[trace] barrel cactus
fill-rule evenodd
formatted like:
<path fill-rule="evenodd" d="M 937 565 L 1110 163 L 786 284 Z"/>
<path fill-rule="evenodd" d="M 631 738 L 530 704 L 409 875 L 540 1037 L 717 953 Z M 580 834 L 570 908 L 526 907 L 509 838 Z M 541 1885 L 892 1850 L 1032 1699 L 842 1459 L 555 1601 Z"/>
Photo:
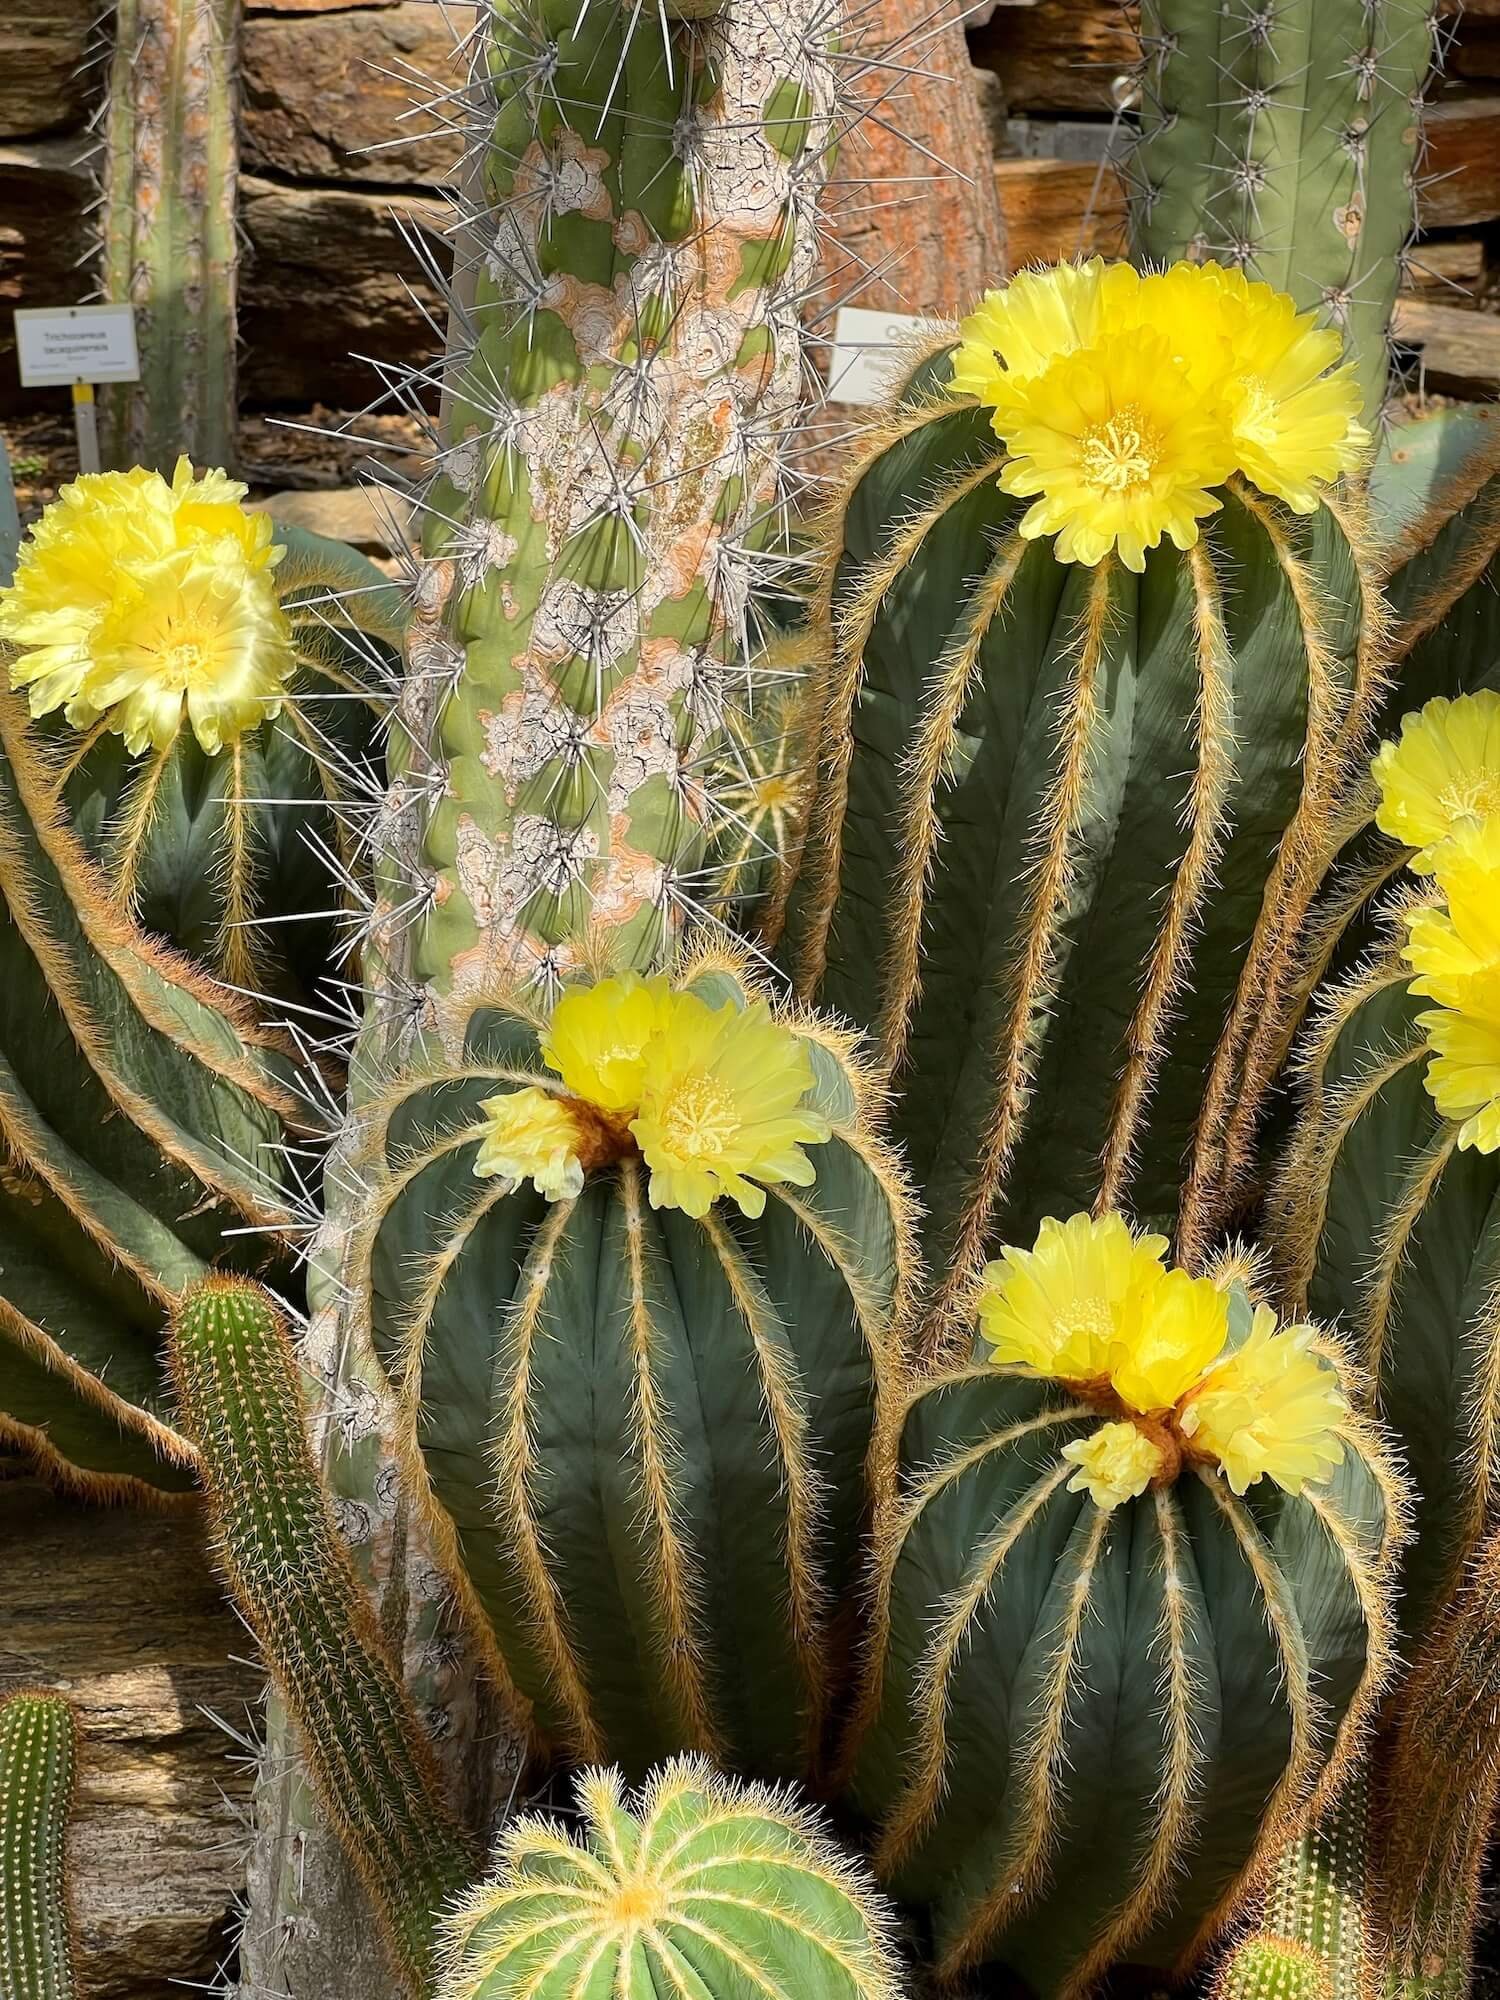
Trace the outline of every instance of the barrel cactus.
<path fill-rule="evenodd" d="M 1131 161 L 1133 250 L 1144 261 L 1217 258 L 1275 286 L 1346 333 L 1357 357 L 1363 408 L 1372 417 L 1386 401 L 1391 313 L 1414 227 L 1415 183 L 1421 168 L 1420 101 L 1436 49 L 1432 0 L 1256 0 L 1145 0 L 1141 10 L 1140 139 Z"/>
<path fill-rule="evenodd" d="M 14 584 L 0 595 L 0 642 L 8 646 L 12 685 L 26 688 L 47 743 L 53 793 L 106 873 L 119 908 L 246 989 L 293 982 L 306 993 L 352 946 L 361 813 L 383 785 L 384 690 L 406 623 L 401 593 L 355 551 L 244 510 L 245 486 L 179 460 L 171 483 L 151 472 L 85 476 L 65 487 L 22 544 Z"/>
<path fill-rule="evenodd" d="M 49 1691 L 21 1689 L 0 1698 L 0 1991 L 16 2000 L 73 2000 L 77 1991 L 73 1926 L 67 1870 L 67 1840 L 76 1782 L 77 1726 L 67 1698 Z"/>
<path fill-rule="evenodd" d="M 1448 1598 L 1493 1508 L 1500 1439 L 1497 1395 L 1500 1155 L 1500 1012 L 1500 941 L 1493 918 L 1500 901 L 1500 693 L 1428 703 L 1376 759 L 1380 817 L 1390 853 L 1413 863 L 1393 897 L 1382 942 L 1349 976 L 1325 992 L 1300 1062 L 1303 1106 L 1279 1182 L 1270 1239 L 1279 1246 L 1287 1301 L 1340 1321 L 1373 1385 L 1374 1406 L 1402 1441 L 1416 1485 L 1415 1534 L 1405 1560 L 1404 1621 L 1419 1631 Z"/>
<path fill-rule="evenodd" d="M 979 1312 L 992 1357 L 936 1376 L 912 1396 L 901 1435 L 899 1492 L 881 1522 L 874 1652 L 853 1776 L 854 1799 L 878 1822 L 877 1870 L 899 1896 L 930 1907 L 940 1971 L 1000 1959 L 1039 1992 L 1080 1992 L 1120 1960 L 1164 1968 L 1195 1957 L 1254 1874 L 1333 1781 L 1369 1717 L 1391 1657 L 1388 1575 L 1401 1497 L 1377 1441 L 1349 1408 L 1332 1343 L 1310 1326 L 1281 1326 L 1239 1286 L 1164 1267 L 1165 1239 L 1134 1236 L 1117 1216 L 1045 1223 L 1033 1252 L 1009 1250 L 986 1271 Z"/>
<path fill-rule="evenodd" d="M 859 1867 L 838 1849 L 815 1817 L 784 1793 L 726 1782 L 703 1761 L 686 1757 L 657 1772 L 635 1798 L 625 1796 L 617 1771 L 586 1770 L 577 1780 L 578 1834 L 551 1820 L 528 1814 L 500 1835 L 494 1876 L 477 1886 L 446 1921 L 450 1965 L 440 1990 L 443 2000 L 565 2000 L 584 1991 L 642 2000 L 669 1992 L 713 2000 L 741 2000 L 772 1994 L 817 1996 L 817 2000 L 894 2000 L 904 1990 L 892 1944 L 893 1919 Z"/>
<path fill-rule="evenodd" d="M 537 1735 L 584 1757 L 608 1756 L 639 1777 L 664 1754 L 701 1749 L 730 1764 L 786 1776 L 813 1764 L 840 1676 L 840 1621 L 856 1588 L 868 1462 L 878 1456 L 901 1365 L 896 1328 L 912 1278 L 905 1193 L 898 1169 L 872 1128 L 878 1102 L 845 1037 L 804 1016 L 774 1017 L 735 959 L 705 955 L 668 980 L 618 976 L 566 994 L 550 1017 L 513 998 L 474 1011 L 461 1057 L 414 1064 L 371 1110 L 367 1147 L 354 1161 L 365 1202 L 352 1269 L 380 1355 L 401 1396 L 408 1471 L 426 1522 L 500 1674 L 531 1709 Z"/>
<path fill-rule="evenodd" d="M 1211 265 L 1146 277 L 1098 261 L 1019 277 L 966 322 L 955 355 L 931 359 L 875 432 L 831 521 L 816 619 L 825 644 L 816 801 L 788 907 L 783 953 L 800 992 L 871 1028 L 901 1093 L 894 1126 L 926 1197 L 943 1308 L 960 1309 L 989 1239 L 1033 1231 L 1043 1214 L 1116 1203 L 1177 1232 L 1189 1262 L 1204 1255 L 1253 1174 L 1255 1123 L 1300 922 L 1317 885 L 1325 832 L 1363 768 L 1359 752 L 1380 683 L 1381 606 L 1364 558 L 1357 504 L 1324 485 L 1362 453 L 1356 391 L 1337 346 L 1277 297 Z M 1223 375 L 1229 353 L 1266 375 Z"/>

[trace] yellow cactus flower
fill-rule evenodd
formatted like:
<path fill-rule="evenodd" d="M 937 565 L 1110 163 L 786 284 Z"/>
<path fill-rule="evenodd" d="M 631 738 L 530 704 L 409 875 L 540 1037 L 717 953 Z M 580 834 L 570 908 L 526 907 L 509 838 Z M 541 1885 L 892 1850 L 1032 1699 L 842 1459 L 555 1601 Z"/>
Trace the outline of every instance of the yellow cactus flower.
<path fill-rule="evenodd" d="M 1065 262 L 1041 271 L 1021 271 L 1002 289 L 986 293 L 978 308 L 961 322 L 949 389 L 953 394 L 973 396 L 995 410 L 994 427 L 1003 437 L 1027 386 L 1061 357 L 1093 345 L 1104 331 L 1132 324 L 1132 308 L 1141 283 L 1133 266 L 1096 257 L 1085 262 Z"/>
<path fill-rule="evenodd" d="M 1079 1383 L 1101 1383 L 1108 1377 L 1112 1355 L 1139 1323 L 1143 1297 L 1154 1294 L 1163 1277 L 1167 1240 L 1157 1235 L 1134 1235 L 1119 1215 L 1096 1217 L 1080 1213 L 1063 1222 L 1043 1219 L 1033 1250 L 1005 1247 L 1000 1258 L 986 1266 L 977 1305 L 981 1336 L 992 1348 L 991 1361 L 1039 1377 Z"/>
<path fill-rule="evenodd" d="M 1223 1349 L 1229 1333 L 1229 1304 L 1227 1294 L 1209 1278 L 1192 1276 L 1180 1269 L 1161 1272 L 1155 1284 L 1143 1287 L 1135 1303 L 1135 1311 L 1110 1348 L 1108 1373 L 1115 1392 L 1128 1407 L 1143 1414 L 1169 1410 L 1198 1380 Z"/>
<path fill-rule="evenodd" d="M 759 1217 L 766 1203 L 762 1184 L 811 1185 L 816 1172 L 801 1147 L 825 1143 L 832 1134 L 828 1121 L 802 1104 L 815 1079 L 807 1046 L 759 1000 L 742 1009 L 730 1002 L 714 1010 L 694 994 L 673 994 L 669 1020 L 645 1047 L 639 1112 L 629 1125 L 650 1171 L 649 1198 L 653 1207 L 678 1209 L 700 1218 L 722 1194 L 733 1198 L 746 1216 Z"/>
<path fill-rule="evenodd" d="M 1181 550 L 1196 545 L 1199 521 L 1222 505 L 1209 490 L 1226 480 L 1233 463 L 1218 391 L 1196 383 L 1165 335 L 1141 326 L 1059 359 L 1031 384 L 1024 406 L 1006 432 L 1010 455 L 998 479 L 1005 492 L 1034 500 L 1019 524 L 1025 538 L 1055 535 L 1057 559 L 1093 567 L 1114 549 L 1129 570 L 1144 571 L 1146 553 L 1167 537 Z"/>
<path fill-rule="evenodd" d="M 1403 719 L 1400 738 L 1383 744 L 1373 761 L 1372 774 L 1381 794 L 1375 822 L 1391 838 L 1418 850 L 1410 865 L 1419 872 L 1431 872 L 1435 851 L 1445 842 L 1500 814 L 1500 692 L 1486 690 L 1452 700 L 1437 697 Z"/>
<path fill-rule="evenodd" d="M 1424 1083 L 1441 1116 L 1461 1124 L 1457 1142 L 1461 1150 L 1473 1149 L 1486 1154 L 1500 1150 L 1500 965 L 1467 979 L 1461 1004 L 1430 1010 L 1417 1017 L 1432 1055 L 1425 1072 Z"/>
<path fill-rule="evenodd" d="M 478 1178 L 501 1177 L 517 1183 L 530 1178 L 538 1193 L 553 1201 L 577 1197 L 584 1185 L 585 1167 L 580 1152 L 582 1133 L 565 1100 L 540 1088 L 528 1087 L 495 1096 L 482 1102 L 488 1125 L 472 1169 Z"/>
<path fill-rule="evenodd" d="M 1402 954 L 1418 976 L 1411 981 L 1411 991 L 1433 999 L 1445 1007 L 1463 1007 L 1469 1002 L 1474 979 L 1488 976 L 1500 963 L 1500 817 L 1452 836 L 1430 853 L 1430 870 L 1445 901 L 1445 907 L 1424 906 L 1406 913 L 1408 937 Z"/>
<path fill-rule="evenodd" d="M 541 1046 L 544 1062 L 559 1074 L 568 1092 L 607 1112 L 627 1118 L 634 1115 L 641 1102 L 644 1054 L 648 1041 L 669 1021 L 673 998 L 664 975 L 643 978 L 633 971 L 581 988 L 569 989 L 557 1002 Z"/>
<path fill-rule="evenodd" d="M 0 638 L 16 652 L 9 669 L 12 686 L 27 689 L 33 715 L 64 709 L 71 724 L 85 729 L 102 717 L 133 753 L 170 744 L 185 720 L 209 755 L 279 710 L 296 656 L 289 623 L 276 594 L 273 571 L 282 551 L 273 545 L 270 518 L 244 511 L 245 486 L 216 471 L 197 477 L 183 458 L 170 484 L 152 471 L 85 475 L 65 487 L 22 545 L 13 584 L 0 593 Z"/>
<path fill-rule="evenodd" d="M 1178 1426 L 1193 1448 L 1215 1459 L 1237 1495 L 1265 1476 L 1295 1495 L 1308 1482 L 1325 1478 L 1341 1461 L 1345 1450 L 1339 1429 L 1349 1409 L 1333 1365 L 1314 1349 L 1315 1329 L 1305 1324 L 1278 1328 L 1271 1308 L 1258 1306 L 1245 1343 L 1210 1369 L 1179 1411 Z"/>
<path fill-rule="evenodd" d="M 1162 1448 L 1131 1422 L 1110 1422 L 1101 1426 L 1087 1438 L 1070 1442 L 1062 1447 L 1061 1456 L 1079 1468 L 1068 1481 L 1068 1491 L 1087 1493 L 1099 1508 L 1107 1511 L 1144 1493 L 1167 1461 Z"/>

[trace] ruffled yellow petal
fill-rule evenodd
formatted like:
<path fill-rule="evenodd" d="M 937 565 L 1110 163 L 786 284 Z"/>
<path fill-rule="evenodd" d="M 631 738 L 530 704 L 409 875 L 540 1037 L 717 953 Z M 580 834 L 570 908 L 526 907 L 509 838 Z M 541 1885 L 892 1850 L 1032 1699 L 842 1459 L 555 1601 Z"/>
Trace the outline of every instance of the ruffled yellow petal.
<path fill-rule="evenodd" d="M 1349 1410 L 1334 1367 L 1315 1349 L 1316 1329 L 1303 1324 L 1278 1329 L 1273 1311 L 1258 1307 L 1247 1339 L 1236 1351 L 1216 1364 L 1182 1407 L 1177 1421 L 1193 1447 L 1217 1460 L 1234 1492 L 1241 1494 L 1264 1476 L 1295 1495 L 1308 1482 L 1324 1479 L 1341 1462 L 1345 1447 L 1339 1430 Z"/>
<path fill-rule="evenodd" d="M 1162 1271 L 1156 1284 L 1142 1288 L 1131 1317 L 1110 1349 L 1108 1371 L 1114 1391 L 1128 1407 L 1142 1414 L 1169 1410 L 1198 1380 L 1223 1349 L 1229 1333 L 1229 1299 L 1211 1279 L 1191 1276 L 1183 1270 Z"/>
<path fill-rule="evenodd" d="M 1132 323 L 1132 305 L 1141 283 L 1133 267 L 1096 258 L 1080 263 L 1064 263 L 1042 270 L 1020 272 L 1004 289 L 987 293 L 978 308 L 961 322 L 950 387 L 957 394 L 973 395 L 997 411 L 995 427 L 1004 436 L 1007 417 L 1014 414 L 1019 393 L 1058 359 L 1095 343 L 1106 329 L 1118 329 Z"/>
<path fill-rule="evenodd" d="M 1108 1376 L 1111 1357 L 1128 1329 L 1138 1325 L 1143 1294 L 1154 1293 L 1164 1275 L 1165 1237 L 1134 1235 L 1120 1216 L 1076 1214 L 1065 1222 L 1045 1218 L 1033 1250 L 1005 1247 L 999 1259 L 987 1265 L 977 1306 L 981 1336 L 992 1348 L 991 1361 L 1040 1377 L 1080 1383 L 1100 1383 Z"/>
<path fill-rule="evenodd" d="M 580 1134 L 564 1100 L 534 1086 L 491 1097 L 481 1104 L 489 1125 L 474 1161 L 475 1177 L 500 1177 L 517 1183 L 530 1178 L 538 1193 L 552 1201 L 576 1197 L 583 1190 L 584 1168 L 579 1153 Z"/>
<path fill-rule="evenodd" d="M 721 1195 L 734 1199 L 744 1214 L 755 1218 L 765 1210 L 764 1186 L 781 1183 L 811 1185 L 816 1171 L 801 1148 L 826 1142 L 832 1134 L 828 1120 L 802 1104 L 815 1078 L 806 1044 L 758 1001 L 742 1009 L 729 1002 L 715 1011 L 693 993 L 672 994 L 668 1019 L 645 1047 L 639 1112 L 629 1125 L 650 1171 L 649 1196 L 653 1208 L 676 1208 L 700 1218 Z"/>
<path fill-rule="evenodd" d="M 1384 744 L 1373 761 L 1372 772 L 1381 796 L 1375 819 L 1381 830 L 1399 842 L 1419 850 L 1411 865 L 1421 873 L 1432 870 L 1435 850 L 1452 837 L 1473 830 L 1500 813 L 1500 692 L 1486 690 L 1452 700 L 1437 698 L 1403 718 L 1400 739 Z"/>
<path fill-rule="evenodd" d="M 1108 1511 L 1144 1493 L 1163 1466 L 1165 1456 L 1160 1447 L 1131 1422 L 1113 1422 L 1102 1425 L 1087 1438 L 1065 1444 L 1060 1455 L 1078 1468 L 1068 1482 L 1068 1491 L 1087 1493 L 1099 1508 Z"/>
<path fill-rule="evenodd" d="M 1445 908 L 1421 907 L 1407 913 L 1407 940 L 1402 954 L 1417 975 L 1411 982 L 1412 992 L 1433 998 L 1443 1006 L 1463 1008 L 1469 1004 L 1474 980 L 1487 977 L 1500 963 L 1500 817 L 1455 834 L 1429 852 L 1429 870 L 1445 900 Z"/>
<path fill-rule="evenodd" d="M 1425 1086 L 1442 1116 L 1460 1124 L 1459 1147 L 1490 1154 L 1500 1148 L 1500 966 L 1465 981 L 1462 1004 L 1428 1011 L 1417 1017 L 1432 1055 L 1425 1072 Z"/>
<path fill-rule="evenodd" d="M 631 972 L 602 980 L 590 988 L 568 990 L 558 1001 L 542 1042 L 543 1060 L 560 1075 L 567 1091 L 609 1113 L 627 1118 L 640 1107 L 645 1045 L 667 1022 L 673 1005 L 668 980 L 660 974 L 647 979 Z"/>

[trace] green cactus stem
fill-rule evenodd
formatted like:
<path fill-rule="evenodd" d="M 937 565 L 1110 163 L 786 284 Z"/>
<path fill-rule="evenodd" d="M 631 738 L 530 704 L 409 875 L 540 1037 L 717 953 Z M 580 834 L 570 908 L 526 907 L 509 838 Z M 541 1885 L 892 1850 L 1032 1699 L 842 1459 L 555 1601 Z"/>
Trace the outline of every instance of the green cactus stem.
<path fill-rule="evenodd" d="M 428 1535 L 485 1642 L 495 1676 L 530 1704 L 536 1737 L 582 1757 L 617 1760 L 634 1780 L 665 1755 L 699 1749 L 734 1767 L 791 1777 L 815 1767 L 832 1704 L 847 1673 L 847 1615 L 857 1589 L 868 1464 L 878 1459 L 901 1378 L 900 1323 L 913 1278 L 906 1194 L 897 1167 L 871 1129 L 876 1106 L 845 1037 L 793 1016 L 816 1076 L 809 1104 L 832 1124 L 811 1186 L 772 1185 L 757 1221 L 650 1208 L 644 1166 L 634 1151 L 590 1174 L 577 1198 L 548 1204 L 529 1185 L 474 1177 L 487 1097 L 538 1081 L 541 1021 L 512 1000 L 476 1011 L 462 1060 L 412 1066 L 372 1113 L 369 1150 L 354 1161 L 366 1200 L 350 1282 L 369 1303 L 376 1347 L 402 1398 L 401 1455 Z M 709 955 L 684 968 L 683 988 L 714 1007 L 746 1008 L 753 994 L 737 961 Z"/>
<path fill-rule="evenodd" d="M 413 1994 L 425 1989 L 437 1913 L 474 1872 L 470 1844 L 443 1799 L 432 1754 L 389 1647 L 355 1575 L 308 1447 L 297 1360 L 283 1320 L 267 1293 L 243 1281 L 212 1278 L 189 1292 L 171 1321 L 170 1363 L 184 1428 L 197 1444 L 225 1582 L 261 1647 L 275 1684 L 302 1732 L 323 1806 L 345 1843 L 385 1927 L 392 1957 Z"/>
<path fill-rule="evenodd" d="M 146 1498 L 191 1490 L 193 1453 L 172 1422 L 159 1355 L 165 1313 L 181 1289 L 219 1260 L 244 1268 L 281 1268 L 277 1236 L 292 1220 L 278 1183 L 284 1132 L 309 1123 L 291 1059 L 224 992 L 121 920 L 99 875 L 52 807 L 46 767 L 28 733 L 23 702 L 0 694 L 0 1420 L 0 1435 L 39 1461 L 52 1476 L 98 1497 Z"/>
<path fill-rule="evenodd" d="M 928 362 L 866 446 L 829 518 L 815 624 L 823 645 L 818 791 L 780 947 L 800 993 L 871 1029 L 899 1095 L 893 1123 L 930 1212 L 928 1250 L 942 1281 L 933 1317 L 955 1321 L 990 1240 L 1029 1240 L 1042 1216 L 1118 1205 L 1177 1233 L 1180 1259 L 1200 1260 L 1244 1197 L 1254 1168 L 1257 1110 L 1274 1076 L 1267 1056 L 1330 825 L 1358 772 L 1381 682 L 1382 617 L 1356 509 L 1338 498 L 1302 519 L 1235 479 L 1195 550 L 1153 549 L 1139 578 L 1108 557 L 1094 571 L 1065 564 L 1017 531 L 1024 506 L 995 485 L 1004 457 L 983 409 L 954 403 L 943 353 Z"/>
<path fill-rule="evenodd" d="M 618 1772 L 587 1770 L 576 1781 L 580 1831 L 572 1837 L 556 1821 L 528 1815 L 508 1826 L 497 1846 L 495 1875 L 473 1890 L 445 1924 L 448 1965 L 440 2000 L 569 2000 L 583 1992 L 625 2000 L 654 2000 L 667 1992 L 707 2000 L 740 2000 L 749 1995 L 806 1996 L 806 2000 L 896 2000 L 903 1988 L 893 1945 L 893 1919 L 859 1866 L 835 1846 L 817 1817 L 775 1790 L 729 1783 L 699 1759 L 682 1759 L 663 1768 L 634 1799 L 624 1796 Z"/>
<path fill-rule="evenodd" d="M 45 1690 L 17 1690 L 0 1699 L 0 1992 L 9 2000 L 73 2000 L 76 1993 L 75 1946 L 69 1900 L 67 1841 L 76 1783 L 77 1733 L 72 1707 L 64 1697 Z"/>
<path fill-rule="evenodd" d="M 878 1822 L 877 1872 L 897 1896 L 930 1908 L 940 1973 L 1000 1960 L 1038 1993 L 1081 1995 L 1117 1963 L 1179 1970 L 1196 1960 L 1359 1743 L 1392 1660 L 1388 1578 L 1399 1491 L 1377 1442 L 1356 1425 L 1334 1474 L 1294 1497 L 1262 1479 L 1240 1499 L 1217 1471 L 1184 1461 L 1178 1477 L 1108 1511 L 1070 1488 L 1062 1447 L 1093 1432 L 1103 1418 L 1058 1386 L 982 1365 L 937 1376 L 913 1396 L 901 1440 L 899 1497 L 881 1524 L 867 1725 L 853 1768 L 854 1800 Z M 1251 1308 L 1233 1294 L 1230 1341 L 1243 1338 Z"/>
<path fill-rule="evenodd" d="M 1356 1765 L 1338 1792 L 1306 1831 L 1282 1850 L 1252 1925 L 1225 1954 L 1213 1982 L 1213 2000 L 1373 2000 L 1380 1971 L 1377 1926 L 1369 1907 L 1369 1784 L 1363 1765 Z"/>
<path fill-rule="evenodd" d="M 704 846 L 717 816 L 708 781 L 725 709 L 752 705 L 742 662 L 752 588 L 777 527 L 777 434 L 793 420 L 801 397 L 795 300 L 809 278 L 816 201 L 832 129 L 830 19 L 797 0 L 749 0 L 669 25 L 646 6 L 501 0 L 493 15 L 494 128 L 481 151 L 475 282 L 446 380 L 447 439 L 432 514 L 412 670 L 444 682 L 431 756 L 448 776 L 425 835 L 431 902 L 415 948 L 418 977 L 473 998 L 498 979 L 566 976 L 578 968 L 580 935 L 608 936 L 618 966 L 660 962 L 701 897 Z"/>
<path fill-rule="evenodd" d="M 1140 262 L 1213 259 L 1236 265 L 1342 329 L 1358 363 L 1369 421 L 1387 401 L 1390 318 L 1414 227 L 1422 92 L 1434 55 L 1432 0 L 1162 0 L 1142 0 L 1140 140 L 1133 157 L 1133 251 Z"/>
<path fill-rule="evenodd" d="M 183 451 L 197 462 L 229 467 L 236 459 L 237 75 L 238 0 L 116 0 L 113 50 L 103 117 L 102 296 L 135 307 L 141 374 L 138 383 L 110 385 L 101 400 L 101 456 L 106 467 L 146 466 L 168 474 Z"/>

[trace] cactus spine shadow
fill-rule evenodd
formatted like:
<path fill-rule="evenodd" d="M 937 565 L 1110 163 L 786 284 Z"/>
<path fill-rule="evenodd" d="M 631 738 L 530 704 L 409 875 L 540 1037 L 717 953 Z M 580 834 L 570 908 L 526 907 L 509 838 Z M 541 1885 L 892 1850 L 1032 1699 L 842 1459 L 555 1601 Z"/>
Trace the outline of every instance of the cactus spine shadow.
<path fill-rule="evenodd" d="M 274 1682 L 302 1732 L 323 1807 L 341 1834 L 385 1926 L 393 1958 L 415 1993 L 427 1972 L 437 1912 L 474 1872 L 471 1846 L 442 1797 L 433 1758 L 398 1668 L 350 1564 L 307 1444 L 298 1365 L 284 1321 L 268 1295 L 250 1283 L 213 1278 L 188 1293 L 172 1320 L 169 1357 L 184 1424 L 198 1445 L 222 1571 L 232 1595 L 261 1646 Z"/>
<path fill-rule="evenodd" d="M 76 1784 L 77 1730 L 72 1708 L 63 1696 L 42 1690 L 19 1690 L 0 1700 L 0 1991 L 7 2000 L 73 2000 L 76 1993 L 75 1949 L 67 1879 L 67 1837 Z"/>

